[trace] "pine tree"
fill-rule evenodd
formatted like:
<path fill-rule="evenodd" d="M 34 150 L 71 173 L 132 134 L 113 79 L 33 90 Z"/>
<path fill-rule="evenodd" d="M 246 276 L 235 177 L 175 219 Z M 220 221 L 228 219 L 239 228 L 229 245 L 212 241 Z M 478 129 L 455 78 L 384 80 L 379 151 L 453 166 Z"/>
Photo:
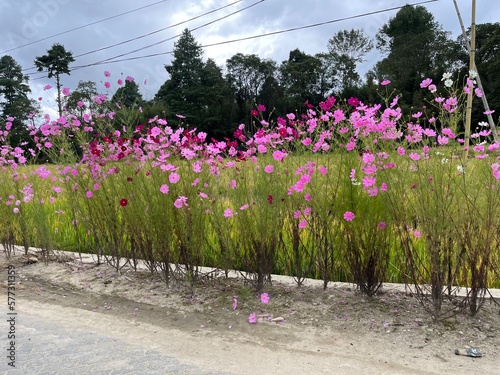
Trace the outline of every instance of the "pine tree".
<path fill-rule="evenodd" d="M 28 82 L 28 76 L 23 74 L 21 66 L 10 56 L 6 55 L 0 59 L 0 118 L 4 121 L 9 117 L 13 117 L 14 119 L 10 140 L 12 146 L 17 146 L 23 141 L 27 141 L 28 135 L 26 124 L 31 113 L 35 111 L 34 105 L 27 95 L 31 92 Z"/>
<path fill-rule="evenodd" d="M 62 116 L 62 108 L 61 89 L 60 74 L 70 74 L 69 64 L 75 61 L 71 52 L 65 50 L 64 46 L 56 43 L 47 51 L 47 55 L 36 57 L 34 62 L 36 67 L 39 72 L 46 70 L 49 78 L 56 77 L 57 99 L 59 117 Z"/>

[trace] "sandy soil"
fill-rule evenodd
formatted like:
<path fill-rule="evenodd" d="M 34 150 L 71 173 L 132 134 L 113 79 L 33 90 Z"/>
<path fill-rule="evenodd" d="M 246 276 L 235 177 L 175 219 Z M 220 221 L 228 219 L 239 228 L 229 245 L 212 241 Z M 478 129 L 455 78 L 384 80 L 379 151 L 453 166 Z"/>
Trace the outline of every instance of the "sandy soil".
<path fill-rule="evenodd" d="M 9 264 L 16 266 L 19 305 L 25 310 L 52 316 L 56 311 L 59 317 L 80 325 L 95 325 L 98 321 L 101 329 L 152 348 L 161 349 L 189 363 L 236 374 L 497 374 L 500 363 L 500 308 L 492 302 L 487 302 L 477 317 L 472 318 L 462 315 L 434 324 L 415 298 L 406 294 L 400 286 L 388 286 L 377 296 L 369 298 L 357 292 L 352 285 L 332 284 L 325 292 L 317 281 L 309 280 L 298 289 L 289 278 L 280 278 L 264 288 L 270 298 L 269 304 L 262 304 L 258 294 L 240 278 L 215 277 L 204 281 L 193 291 L 182 283 L 169 288 L 158 278 L 147 272 L 136 272 L 126 267 L 119 273 L 107 264 L 95 265 L 89 257 L 84 262 L 60 256 L 47 264 L 36 260 L 36 256 L 15 255 L 8 260 L 2 252 L 0 259 L 2 274 Z M 481 359 L 455 355 L 455 350 L 478 346 L 484 355 Z M 248 317 L 254 311 L 259 319 L 256 324 L 249 324 Z M 4 291 L 7 284 L 6 276 L 0 285 Z M 233 297 L 238 299 L 237 308 L 233 310 Z"/>

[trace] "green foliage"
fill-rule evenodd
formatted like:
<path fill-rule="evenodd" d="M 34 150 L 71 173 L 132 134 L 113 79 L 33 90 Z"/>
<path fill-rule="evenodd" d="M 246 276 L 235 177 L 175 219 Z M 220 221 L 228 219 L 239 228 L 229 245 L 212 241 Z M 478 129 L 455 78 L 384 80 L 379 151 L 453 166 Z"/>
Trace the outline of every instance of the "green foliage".
<path fill-rule="evenodd" d="M 233 90 L 238 108 L 238 116 L 246 125 L 251 122 L 250 112 L 256 103 L 260 103 L 260 100 L 264 92 L 264 88 L 272 87 L 277 70 L 276 62 L 271 60 L 263 60 L 255 54 L 245 55 L 241 53 L 237 53 L 226 61 L 227 74 L 226 77 Z"/>
<path fill-rule="evenodd" d="M 124 86 L 117 89 L 111 100 L 112 103 L 117 104 L 121 107 L 132 108 L 136 108 L 141 107 L 144 103 L 142 96 L 139 91 L 139 87 L 135 81 L 130 80 L 126 80 Z"/>
<path fill-rule="evenodd" d="M 56 43 L 47 52 L 47 54 L 35 58 L 34 64 L 39 72 L 46 71 L 49 79 L 55 76 L 56 80 L 56 84 L 58 95 L 57 100 L 59 116 L 62 116 L 62 106 L 61 89 L 60 74 L 70 74 L 69 64 L 75 61 L 71 52 L 66 50 L 63 45 Z"/>
<path fill-rule="evenodd" d="M 208 59 L 206 63 L 202 62 L 203 52 L 189 30 L 185 29 L 179 39 L 175 44 L 173 53 L 174 57 L 171 64 L 164 66 L 171 77 L 160 87 L 155 97 L 155 103 L 162 103 L 169 108 L 170 114 L 178 114 L 186 116 L 186 123 L 190 126 L 207 133 L 209 137 L 226 135 L 230 135 L 231 114 L 233 105 L 229 86 L 223 77 L 221 68 L 217 66 L 213 59 Z"/>
<path fill-rule="evenodd" d="M 323 69 L 322 61 L 315 57 L 307 54 L 297 49 L 290 52 L 288 61 L 283 61 L 279 69 L 281 78 L 281 82 L 284 89 L 284 95 L 286 99 L 287 107 L 286 113 L 300 109 L 302 113 L 305 108 L 304 103 L 307 101 L 311 103 L 317 103 L 323 99 L 322 93 L 317 90 L 321 86 L 318 82 L 321 76 Z"/>
<path fill-rule="evenodd" d="M 98 106 L 94 99 L 98 94 L 96 83 L 92 81 L 79 81 L 76 89 L 72 91 L 69 95 L 65 97 L 64 106 L 68 112 L 78 114 L 81 119 L 84 113 L 88 112 L 91 113 L 97 110 Z M 83 107 L 78 106 L 78 102 L 83 102 Z"/>
<path fill-rule="evenodd" d="M 330 65 L 334 66 L 337 72 L 338 80 L 336 89 L 340 92 L 359 86 L 361 82 L 360 76 L 356 71 L 357 64 L 364 62 L 364 57 L 373 47 L 373 43 L 369 38 L 365 36 L 362 29 L 351 29 L 351 31 L 345 30 L 340 31 L 331 38 L 328 42 L 328 57 Z"/>
<path fill-rule="evenodd" d="M 31 91 L 28 82 L 28 76 L 23 74 L 21 66 L 10 56 L 6 55 L 0 59 L 0 119 L 4 121 L 9 117 L 14 117 L 14 121 L 10 136 L 10 145 L 17 146 L 24 141 L 29 141 L 29 136 L 26 124 L 30 118 L 30 114 L 36 111 L 35 106 L 27 96 Z"/>
<path fill-rule="evenodd" d="M 448 35 L 434 19 L 433 15 L 422 6 L 414 6 L 406 5 L 388 23 L 383 26 L 377 35 L 377 48 L 383 52 L 387 53 L 386 57 L 376 64 L 375 70 L 379 81 L 389 79 L 402 93 L 402 105 L 420 107 L 426 103 L 419 100 L 414 100 L 413 93 L 418 91 L 420 82 L 425 78 L 429 78 L 439 81 L 443 73 L 451 70 L 457 61 L 456 44 L 449 39 Z"/>

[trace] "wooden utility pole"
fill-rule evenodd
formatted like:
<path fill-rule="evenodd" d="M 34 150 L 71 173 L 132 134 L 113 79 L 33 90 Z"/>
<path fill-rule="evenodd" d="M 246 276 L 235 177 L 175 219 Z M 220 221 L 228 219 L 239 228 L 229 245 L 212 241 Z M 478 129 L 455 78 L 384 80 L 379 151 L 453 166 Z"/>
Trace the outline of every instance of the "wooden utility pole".
<path fill-rule="evenodd" d="M 490 108 L 482 83 L 479 73 L 475 65 L 474 70 L 477 74 L 476 80 L 478 87 L 482 93 L 481 99 L 485 110 L 487 119 L 495 141 L 499 141 L 498 133 L 494 122 L 493 117 L 490 112 Z M 461 28 L 463 37 L 465 41 L 467 49 L 470 53 L 471 49 L 471 45 L 467 37 L 466 31 L 463 22 L 456 0 L 453 0 Z"/>
<path fill-rule="evenodd" d="M 467 97 L 466 119 L 465 128 L 464 158 L 466 162 L 468 155 L 470 141 L 472 106 L 472 101 L 474 93 L 471 89 Z M 476 18 L 476 0 L 472 0 L 472 6 L 471 29 L 470 57 L 469 68 L 471 70 L 475 70 L 475 42 L 476 26 L 475 22 Z"/>

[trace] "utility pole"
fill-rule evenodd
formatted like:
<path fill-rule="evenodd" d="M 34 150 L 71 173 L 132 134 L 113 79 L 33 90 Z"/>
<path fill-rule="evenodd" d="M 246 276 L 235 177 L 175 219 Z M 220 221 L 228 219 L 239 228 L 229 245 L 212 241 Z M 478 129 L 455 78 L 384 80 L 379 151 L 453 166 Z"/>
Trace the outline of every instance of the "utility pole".
<path fill-rule="evenodd" d="M 483 95 L 482 95 L 481 99 L 485 110 L 487 119 L 495 141 L 499 141 L 497 129 L 494 122 L 493 117 L 490 112 L 489 104 L 483 88 L 482 81 L 476 66 L 475 65 L 474 70 L 477 74 L 476 80 L 478 87 L 481 91 Z M 471 45 L 468 40 L 466 32 L 460 12 L 456 0 L 453 0 L 461 28 L 462 32 L 466 45 L 467 49 L 470 53 L 471 49 Z"/>
<path fill-rule="evenodd" d="M 470 91 L 467 97 L 466 117 L 465 128 L 464 158 L 464 162 L 467 162 L 470 140 L 470 135 L 472 108 L 473 90 Z M 476 18 L 476 0 L 472 0 L 472 8 L 471 31 L 470 56 L 469 66 L 469 70 L 475 70 L 475 42 L 476 26 L 475 22 Z"/>

